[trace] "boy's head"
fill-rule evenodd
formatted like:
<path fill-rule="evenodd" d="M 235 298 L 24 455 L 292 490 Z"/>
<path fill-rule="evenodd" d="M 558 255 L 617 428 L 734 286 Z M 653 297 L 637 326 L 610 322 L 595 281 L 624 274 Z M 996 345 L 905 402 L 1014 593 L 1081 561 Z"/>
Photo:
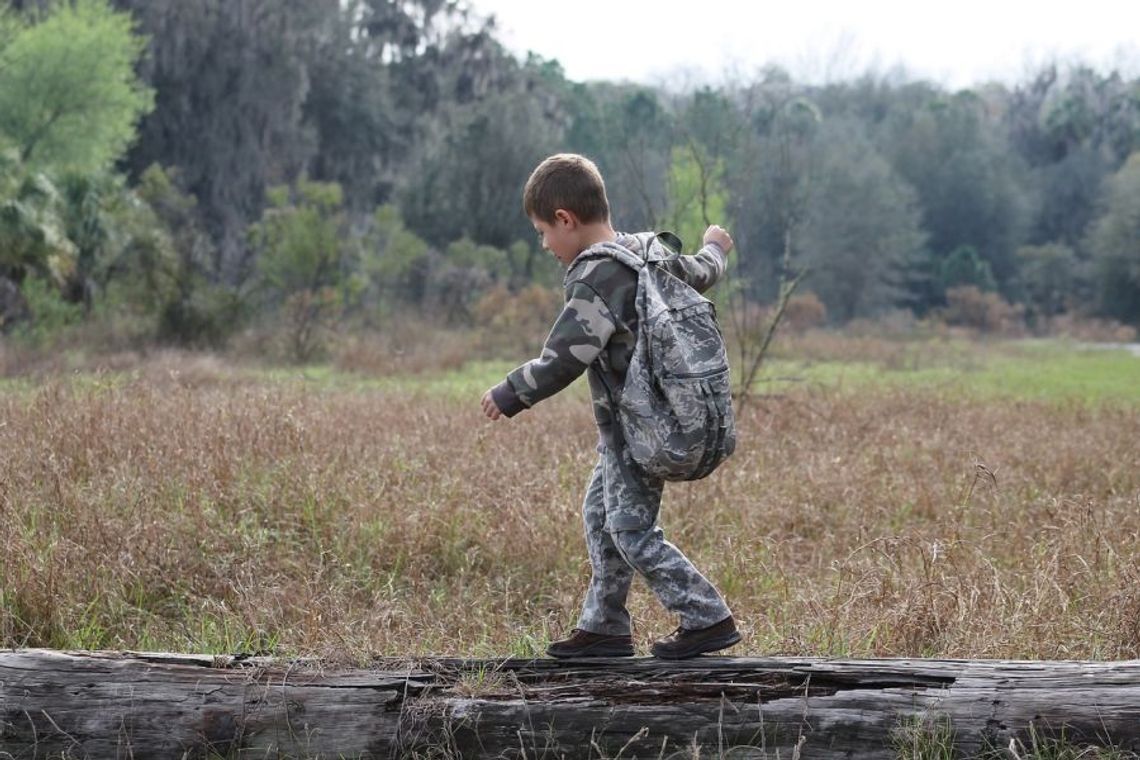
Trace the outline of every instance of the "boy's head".
<path fill-rule="evenodd" d="M 523 209 L 529 218 L 551 224 L 555 222 L 556 211 L 561 210 L 572 213 L 578 222 L 585 224 L 609 221 L 610 211 L 603 178 L 596 165 L 586 157 L 575 154 L 556 154 L 545 159 L 533 171 L 526 184 L 523 196 Z"/>

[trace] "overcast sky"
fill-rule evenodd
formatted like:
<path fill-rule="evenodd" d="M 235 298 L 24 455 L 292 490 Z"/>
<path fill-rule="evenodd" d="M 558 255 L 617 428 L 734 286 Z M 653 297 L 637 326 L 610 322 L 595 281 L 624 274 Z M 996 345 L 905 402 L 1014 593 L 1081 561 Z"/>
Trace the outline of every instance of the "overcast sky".
<path fill-rule="evenodd" d="M 748 77 L 768 61 L 788 68 L 798 80 L 817 82 L 847 78 L 872 68 L 884 74 L 901 64 L 912 78 L 930 79 L 955 89 L 988 80 L 1019 81 L 1026 72 L 1047 61 L 1080 59 L 1103 70 L 1116 67 L 1131 75 L 1140 75 L 1140 3 L 1136 0 L 1079 0 L 1061 3 L 1054 0 L 958 0 L 951 2 L 864 0 L 788 0 L 779 3 L 724 0 L 564 0 L 468 0 L 477 13 L 497 16 L 501 41 L 521 56 L 529 50 L 561 62 L 570 80 L 623 79 L 652 84 L 720 83 L 730 76 Z"/>

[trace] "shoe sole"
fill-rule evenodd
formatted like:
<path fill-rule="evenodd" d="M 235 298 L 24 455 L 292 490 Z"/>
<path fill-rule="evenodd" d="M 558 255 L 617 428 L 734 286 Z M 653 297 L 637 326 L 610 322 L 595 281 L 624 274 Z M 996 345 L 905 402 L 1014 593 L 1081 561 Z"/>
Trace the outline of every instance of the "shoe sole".
<path fill-rule="evenodd" d="M 592 657 L 631 657 L 635 654 L 632 646 L 624 647 L 602 644 L 574 651 L 557 651 L 547 648 L 547 654 L 551 657 L 561 659 Z"/>
<path fill-rule="evenodd" d="M 717 651 L 730 647 L 741 641 L 742 637 L 738 630 L 731 633 L 705 641 L 688 649 L 670 653 L 666 652 L 659 652 L 655 645 L 651 650 L 652 655 L 660 659 L 676 660 L 693 658 L 700 655 Z"/>

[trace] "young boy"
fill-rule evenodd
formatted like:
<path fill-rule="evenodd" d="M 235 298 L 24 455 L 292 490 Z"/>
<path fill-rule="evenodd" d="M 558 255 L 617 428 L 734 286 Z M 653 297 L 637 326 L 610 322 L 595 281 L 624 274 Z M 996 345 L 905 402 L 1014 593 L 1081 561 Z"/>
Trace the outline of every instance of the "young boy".
<path fill-rule="evenodd" d="M 553 326 L 540 356 L 519 367 L 482 396 L 482 410 L 491 420 L 512 416 L 563 389 L 583 372 L 587 372 L 599 435 L 599 458 L 582 505 L 592 576 L 578 623 L 568 638 L 552 643 L 547 650 L 552 657 L 633 656 L 631 620 L 625 604 L 634 572 L 640 573 L 661 603 L 681 619 L 676 632 L 652 644 L 653 655 L 677 660 L 726 648 L 741 640 L 732 615 L 720 593 L 664 535 L 657 522 L 664 482 L 643 472 L 623 448 L 610 403 L 611 391 L 622 389 L 638 329 L 635 301 L 637 273 L 611 257 L 594 257 L 576 263 L 579 254 L 592 246 L 621 245 L 641 255 L 642 239 L 614 232 L 603 178 L 589 159 L 575 154 L 558 154 L 545 159 L 532 173 L 524 189 L 523 206 L 547 250 L 568 269 L 564 278 L 566 305 Z M 725 230 L 714 224 L 705 232 L 702 249 L 694 256 L 681 256 L 663 266 L 701 292 L 719 280 L 734 242 Z"/>

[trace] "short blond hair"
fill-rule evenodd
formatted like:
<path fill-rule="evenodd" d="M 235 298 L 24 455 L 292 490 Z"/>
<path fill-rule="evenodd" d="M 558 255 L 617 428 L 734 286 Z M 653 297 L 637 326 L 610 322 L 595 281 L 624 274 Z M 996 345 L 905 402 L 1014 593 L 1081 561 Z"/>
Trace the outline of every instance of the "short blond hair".
<path fill-rule="evenodd" d="M 534 170 L 527 181 L 523 195 L 523 209 L 527 216 L 549 223 L 554 221 L 556 210 L 563 209 L 572 213 L 583 223 L 604 222 L 610 219 L 610 211 L 603 178 L 595 163 L 582 155 L 564 153 L 550 156 L 541 162 Z"/>

